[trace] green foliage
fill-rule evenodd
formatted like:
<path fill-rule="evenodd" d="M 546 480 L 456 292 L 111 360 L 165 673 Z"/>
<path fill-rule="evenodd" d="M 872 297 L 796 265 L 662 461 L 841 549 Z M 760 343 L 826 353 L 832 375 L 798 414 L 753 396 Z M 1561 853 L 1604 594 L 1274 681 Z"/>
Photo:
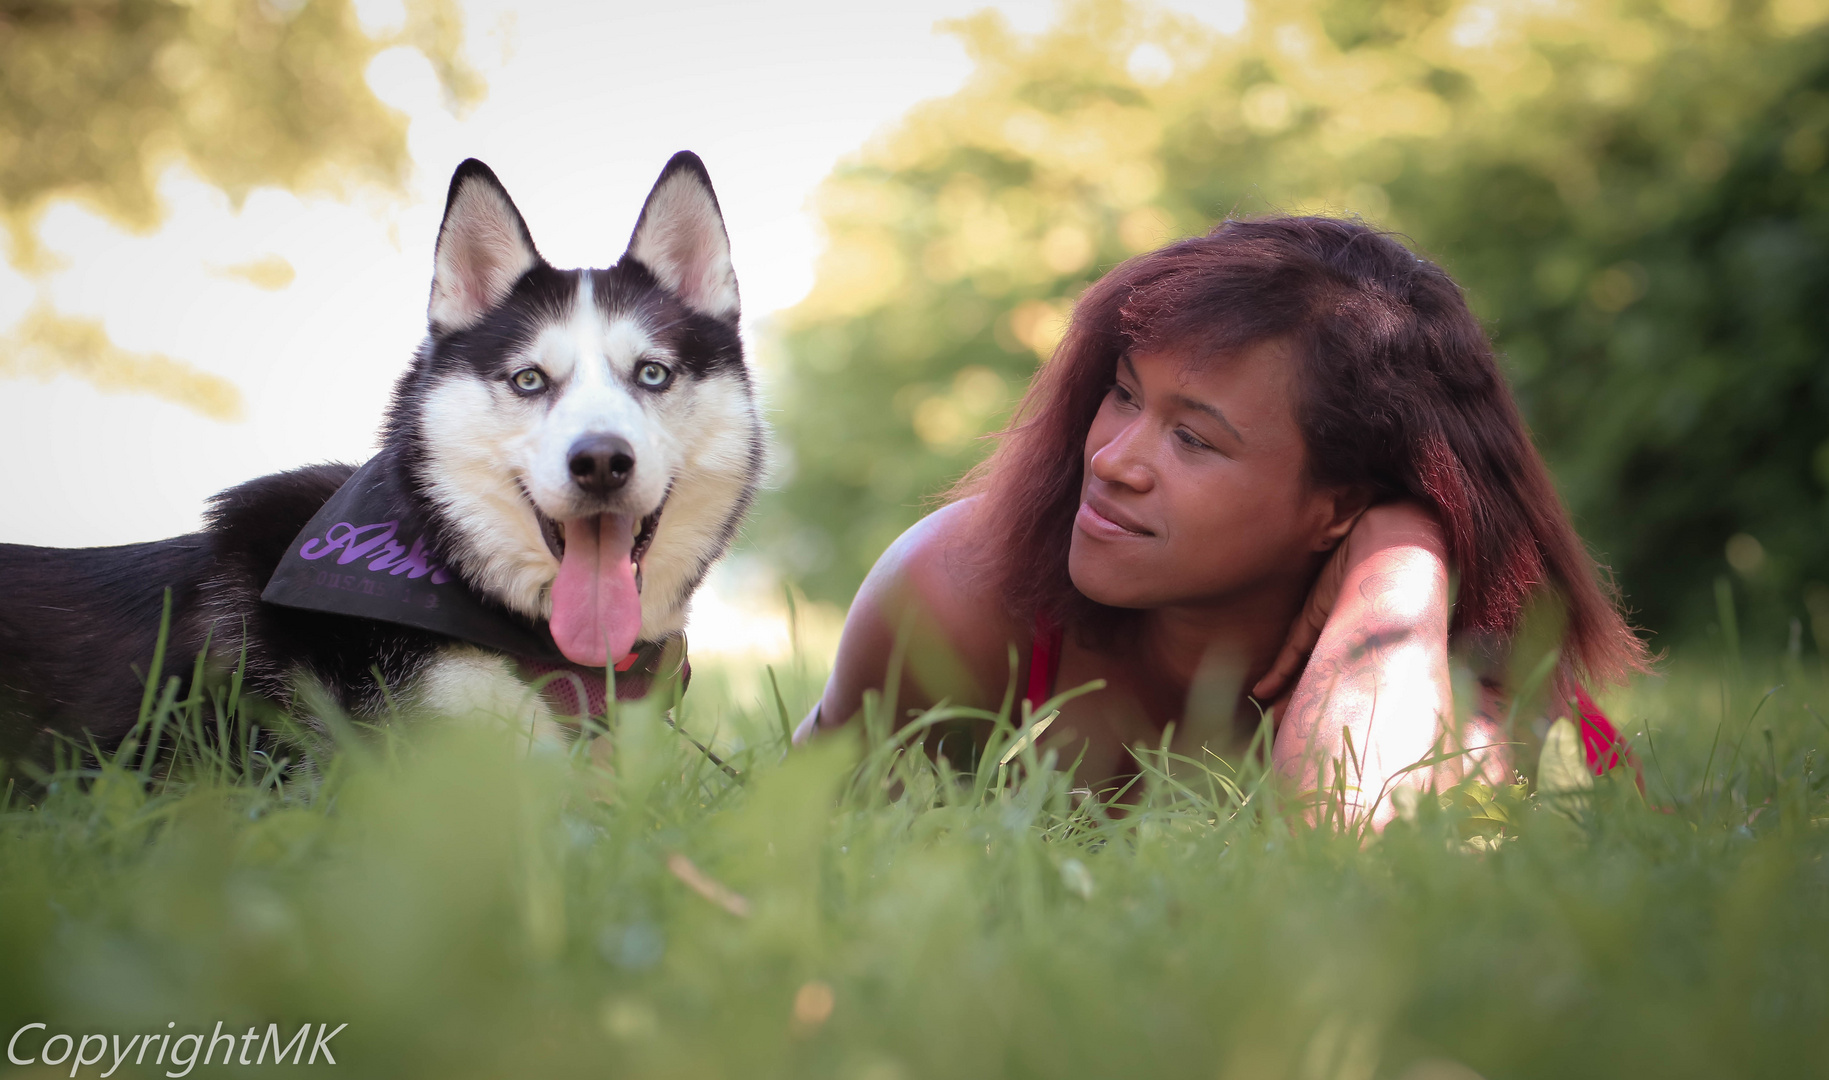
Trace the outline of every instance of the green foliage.
<path fill-rule="evenodd" d="M 62 315 L 41 301 L 8 333 L 0 335 L 0 377 L 32 377 L 40 379 L 69 372 L 103 390 L 147 393 L 180 404 L 217 419 L 239 419 L 242 408 L 241 394 L 232 381 L 161 354 L 137 354 L 112 342 L 100 320 Z"/>
<path fill-rule="evenodd" d="M 338 189 L 348 181 L 398 185 L 407 163 L 404 118 L 376 99 L 364 80 L 368 63 L 378 51 L 402 43 L 423 48 L 452 96 L 468 101 L 480 95 L 480 84 L 456 56 L 461 33 L 453 7 L 441 0 L 410 2 L 408 24 L 392 37 L 376 41 L 363 32 L 348 0 L 76 0 L 70 3 L 11 0 L 0 6 L 0 187 L 0 201 L 18 254 L 32 252 L 31 221 L 52 197 L 80 197 L 128 226 L 151 227 L 160 216 L 153 184 L 164 165 L 180 160 L 206 180 L 239 197 L 257 185 Z"/>
<path fill-rule="evenodd" d="M 785 322 L 780 424 L 792 468 L 760 531 L 816 596 L 843 601 L 891 537 L 973 462 L 1053 343 L 1074 295 L 1120 259 L 1239 212 L 1352 212 L 1401 232 L 1458 276 L 1496 337 L 1520 399 L 1585 534 L 1615 570 L 1643 624 L 1658 630 L 1697 630 L 1713 612 L 1710 582 L 1730 567 L 1768 625 L 1782 628 L 1811 580 L 1829 580 L 1829 327 L 1815 298 L 1829 285 L 1829 143 L 1829 8 L 1806 0 L 1521 5 L 1313 0 L 1256 5 L 1238 37 L 1117 0 L 1081 0 L 1046 34 L 1021 39 L 989 15 L 954 26 L 978 62 L 975 76 L 956 96 L 926 105 L 836 173 L 819 198 L 831 245 L 812 296 Z M 1829 590 L 1818 604 L 1829 633 Z"/>
<path fill-rule="evenodd" d="M 427 55 L 453 102 L 479 98 L 481 81 L 460 59 L 461 26 L 453 0 L 407 0 L 407 20 L 399 31 L 376 40 L 363 31 L 348 0 L 0 0 L 0 222 L 8 231 L 11 261 L 29 270 L 45 269 L 34 226 L 48 204 L 59 197 L 80 200 L 124 226 L 150 230 L 163 216 L 154 186 L 165 167 L 178 162 L 238 200 L 257 185 L 339 193 L 359 185 L 400 186 L 408 166 L 405 117 L 377 100 L 364 79 L 368 63 L 381 49 L 408 44 Z M 107 388 L 149 391 L 221 417 L 234 414 L 239 400 L 234 386 L 165 357 L 125 355 L 94 328 L 44 310 L 6 344 L 0 374 L 66 370 Z"/>
<path fill-rule="evenodd" d="M 649 708 L 623 708 L 603 752 L 535 747 L 481 718 L 341 732 L 304 767 L 243 752 L 247 710 L 232 696 L 148 694 L 146 718 L 179 738 L 170 772 L 140 770 L 135 750 L 90 773 L 55 776 L 30 807 L 15 793 L 0 817 L 0 1034 L 36 1020 L 53 1032 L 165 1033 L 349 1023 L 332 1044 L 340 1072 L 353 1076 L 1356 1077 L 1806 1076 L 1829 1050 L 1829 917 L 1820 901 L 1829 842 L 1822 671 L 1800 658 L 1744 666 L 1787 681 L 1783 689 L 1686 663 L 1608 703 L 1640 738 L 1645 796 L 1620 772 L 1568 796 L 1471 787 L 1415 803 L 1378 839 L 1297 824 L 1259 763 L 1153 757 L 1120 818 L 1028 748 L 995 767 L 1019 732 L 1002 719 L 975 777 L 903 749 L 912 732 L 964 715 L 935 711 L 890 739 L 894 702 L 875 701 L 862 728 L 785 755 L 770 684 L 739 706 L 734 672 L 703 664 L 679 721 L 733 764 L 734 780 Z M 781 696 L 797 707 L 818 691 L 817 673 L 789 672 Z"/>

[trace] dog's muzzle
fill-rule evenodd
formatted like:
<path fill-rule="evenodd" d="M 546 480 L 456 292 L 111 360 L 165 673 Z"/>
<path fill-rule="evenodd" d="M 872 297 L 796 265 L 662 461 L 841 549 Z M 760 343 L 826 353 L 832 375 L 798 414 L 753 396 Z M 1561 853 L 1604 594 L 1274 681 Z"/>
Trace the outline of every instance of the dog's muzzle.
<path fill-rule="evenodd" d="M 609 496 L 624 487 L 633 473 L 636 463 L 633 449 L 626 439 L 619 436 L 603 434 L 590 434 L 581 437 L 573 443 L 568 452 L 567 467 L 573 483 L 588 495 L 600 498 Z"/>

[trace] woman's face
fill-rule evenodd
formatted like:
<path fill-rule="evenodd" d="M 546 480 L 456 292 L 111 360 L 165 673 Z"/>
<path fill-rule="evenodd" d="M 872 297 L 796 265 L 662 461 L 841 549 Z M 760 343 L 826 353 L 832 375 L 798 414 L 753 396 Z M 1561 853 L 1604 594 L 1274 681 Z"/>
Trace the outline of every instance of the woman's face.
<path fill-rule="evenodd" d="M 1270 340 L 1221 357 L 1192 362 L 1184 350 L 1135 351 L 1123 359 L 1088 433 L 1084 449 L 1082 499 L 1071 537 L 1069 572 L 1076 587 L 1093 601 L 1116 607 L 1139 608 L 1234 602 L 1261 590 L 1304 590 L 1322 553 L 1351 525 L 1338 493 L 1314 488 L 1305 477 L 1305 451 L 1294 408 L 1295 357 L 1287 343 Z"/>

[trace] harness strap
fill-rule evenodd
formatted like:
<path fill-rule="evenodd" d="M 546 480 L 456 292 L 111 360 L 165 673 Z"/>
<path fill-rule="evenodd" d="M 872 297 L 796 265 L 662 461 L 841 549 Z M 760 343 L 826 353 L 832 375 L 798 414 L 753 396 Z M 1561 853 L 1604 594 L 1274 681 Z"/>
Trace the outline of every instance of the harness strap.
<path fill-rule="evenodd" d="M 542 694 L 556 714 L 571 717 L 607 715 L 609 673 L 604 669 L 523 656 L 515 658 L 524 679 L 536 681 L 550 677 L 542 688 Z M 678 675 L 683 685 L 690 682 L 690 667 L 686 653 L 686 640 L 684 634 L 675 634 L 656 641 L 642 642 L 614 664 L 616 701 L 632 701 L 645 697 L 658 681 Z"/>

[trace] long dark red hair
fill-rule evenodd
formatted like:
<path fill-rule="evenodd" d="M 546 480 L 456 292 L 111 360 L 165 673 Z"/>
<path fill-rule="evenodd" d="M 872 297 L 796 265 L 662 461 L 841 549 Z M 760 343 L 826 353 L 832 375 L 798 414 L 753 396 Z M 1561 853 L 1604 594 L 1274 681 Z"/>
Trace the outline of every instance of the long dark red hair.
<path fill-rule="evenodd" d="M 1037 375 L 993 454 L 955 489 L 954 496 L 980 495 L 984 512 L 973 515 L 996 587 L 1018 619 L 1043 617 L 1092 638 L 1129 617 L 1080 595 L 1068 576 L 1068 546 L 1079 501 L 1084 440 L 1123 354 L 1132 349 L 1176 346 L 1214 357 L 1271 338 L 1291 341 L 1299 358 L 1297 419 L 1305 440 L 1308 477 L 1320 485 L 1359 486 L 1381 501 L 1411 498 L 1433 507 L 1442 524 L 1458 586 L 1453 631 L 1509 638 L 1517 631 L 1528 601 L 1543 592 L 1559 601 L 1566 618 L 1562 645 L 1564 677 L 1610 682 L 1644 666 L 1646 650 L 1619 613 L 1617 597 L 1574 530 L 1495 361 L 1490 341 L 1450 276 L 1391 237 L 1359 223 L 1315 216 L 1226 221 L 1205 236 L 1184 240 L 1127 261 L 1085 290 L 1059 349 Z"/>

